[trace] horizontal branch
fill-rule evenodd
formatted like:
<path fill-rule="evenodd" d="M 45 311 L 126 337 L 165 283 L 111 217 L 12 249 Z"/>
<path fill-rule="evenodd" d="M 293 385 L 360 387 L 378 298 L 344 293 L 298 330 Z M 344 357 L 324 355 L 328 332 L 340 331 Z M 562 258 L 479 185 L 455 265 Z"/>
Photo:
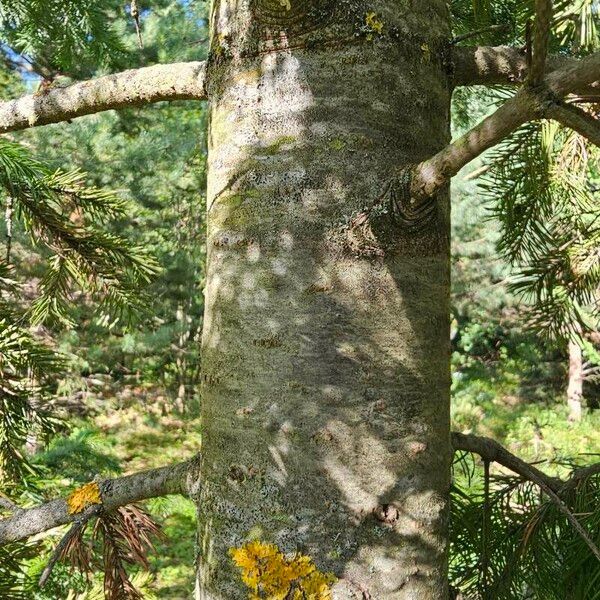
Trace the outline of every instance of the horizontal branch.
<path fill-rule="evenodd" d="M 456 432 L 451 432 L 451 438 L 454 451 L 463 451 L 475 453 L 485 460 L 499 464 L 525 479 L 534 482 L 542 482 L 549 488 L 558 493 L 570 489 L 579 482 L 592 476 L 600 474 L 600 462 L 588 466 L 575 469 L 567 480 L 549 476 L 536 467 L 524 461 L 512 453 L 498 442 L 490 438 Z"/>
<path fill-rule="evenodd" d="M 475 453 L 482 457 L 487 463 L 496 462 L 507 468 L 523 478 L 536 484 L 566 518 L 573 528 L 584 541 L 596 558 L 600 561 L 600 551 L 586 530 L 558 494 L 567 489 L 572 485 L 574 477 L 581 478 L 581 472 L 575 474 L 573 478 L 565 482 L 559 479 L 550 477 L 532 465 L 527 463 L 511 453 L 497 442 L 489 438 L 467 435 L 454 432 L 452 436 L 452 445 L 455 450 L 462 450 Z M 596 473 L 588 469 L 589 474 Z"/>
<path fill-rule="evenodd" d="M 569 63 L 550 73 L 539 85 L 533 86 L 527 84 L 521 87 L 516 94 L 491 115 L 454 142 L 448 145 L 435 155 L 416 166 L 412 172 L 411 197 L 412 202 L 417 205 L 430 199 L 441 189 L 466 165 L 484 152 L 502 141 L 526 122 L 547 116 L 548 111 L 552 106 L 561 102 L 563 97 L 575 90 L 589 86 L 600 79 L 600 51 L 583 59 Z"/>
<path fill-rule="evenodd" d="M 173 494 L 189 494 L 198 477 L 198 458 L 190 461 L 126 476 L 102 481 L 99 486 L 103 509 L 109 511 L 121 506 L 148 499 Z M 65 524 L 75 521 L 77 514 L 70 514 L 66 499 L 57 499 L 33 508 L 20 510 L 9 517 L 0 520 L 0 545 L 24 539 Z"/>
<path fill-rule="evenodd" d="M 193 99 L 200 100 L 206 97 L 205 87 L 206 69 L 204 62 L 188 62 L 152 66 L 125 71 L 82 82 L 75 83 L 66 87 L 52 87 L 42 88 L 34 94 L 0 103 L 0 133 L 5 133 L 30 127 L 66 121 L 78 117 L 114 109 L 140 106 L 156 102 Z"/>
<path fill-rule="evenodd" d="M 508 46 L 458 46 L 453 48 L 453 63 L 454 67 L 453 80 L 455 86 L 490 85 L 517 85 L 525 82 L 528 74 L 527 58 L 525 52 L 519 48 Z M 546 71 L 550 72 L 579 64 L 579 59 L 562 56 L 548 56 Z M 600 79 L 587 84 L 580 84 L 572 88 L 570 92 L 582 96 L 600 96 Z"/>
<path fill-rule="evenodd" d="M 551 91 L 559 97 L 563 97 L 569 94 L 575 93 L 579 94 L 581 90 L 587 89 L 591 86 L 600 92 L 600 51 L 581 59 L 567 63 L 560 68 L 549 73 L 546 79 L 546 84 Z"/>
<path fill-rule="evenodd" d="M 463 451 L 477 454 L 483 459 L 489 462 L 494 462 L 499 464 L 526 480 L 534 482 L 542 481 L 547 487 L 557 492 L 564 486 L 565 482 L 558 478 L 551 477 L 513 454 L 498 442 L 490 438 L 454 432 L 452 434 L 452 446 L 455 451 Z"/>
<path fill-rule="evenodd" d="M 555 104 L 548 109 L 547 116 L 568 127 L 586 138 L 600 148 L 600 120 L 576 106 L 568 104 Z"/>
<path fill-rule="evenodd" d="M 470 31 L 464 34 L 455 37 L 450 41 L 453 45 L 484 34 L 505 32 L 510 30 L 511 26 L 507 23 L 504 24 L 487 26 L 476 30 Z"/>

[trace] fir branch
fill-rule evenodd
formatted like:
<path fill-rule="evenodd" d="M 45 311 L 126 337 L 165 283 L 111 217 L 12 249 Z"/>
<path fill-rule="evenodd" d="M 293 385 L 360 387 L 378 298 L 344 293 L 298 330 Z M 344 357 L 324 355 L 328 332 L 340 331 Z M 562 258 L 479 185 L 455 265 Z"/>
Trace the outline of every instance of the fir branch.
<path fill-rule="evenodd" d="M 561 103 L 557 103 L 550 108 L 547 116 L 576 131 L 598 147 L 600 147 L 600 121 L 587 112 L 578 107 L 571 104 Z"/>
<path fill-rule="evenodd" d="M 112 193 L 93 187 L 85 187 L 81 172 L 52 172 L 30 156 L 24 148 L 6 140 L 0 140 L 0 184 L 13 200 L 18 217 L 36 245 L 43 245 L 53 253 L 48 270 L 40 285 L 40 295 L 33 304 L 29 316 L 35 325 L 52 317 L 70 326 L 68 303 L 70 291 L 74 285 L 104 302 L 103 311 L 112 311 L 118 319 L 131 320 L 135 310 L 141 310 L 144 300 L 140 290 L 152 280 L 158 269 L 157 263 L 144 249 L 100 228 L 107 220 L 117 218 L 125 213 L 126 204 Z M 136 298 L 139 293 L 143 299 Z"/>

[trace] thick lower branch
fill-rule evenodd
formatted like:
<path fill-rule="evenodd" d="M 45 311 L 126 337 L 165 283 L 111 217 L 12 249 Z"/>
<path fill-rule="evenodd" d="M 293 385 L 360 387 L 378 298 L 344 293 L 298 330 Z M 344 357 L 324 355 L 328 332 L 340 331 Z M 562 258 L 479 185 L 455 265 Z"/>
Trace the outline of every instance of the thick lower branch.
<path fill-rule="evenodd" d="M 475 453 L 488 462 L 496 462 L 516 474 L 529 481 L 538 482 L 542 482 L 549 488 L 554 491 L 558 491 L 564 486 L 565 482 L 558 478 L 550 477 L 540 470 L 526 462 L 510 452 L 496 441 L 490 438 L 454 432 L 452 434 L 452 446 L 455 451 L 463 451 Z"/>
<path fill-rule="evenodd" d="M 564 502 L 559 493 L 570 488 L 575 480 L 581 480 L 582 471 L 590 475 L 597 472 L 590 469 L 582 470 L 574 473 L 572 477 L 566 483 L 559 479 L 550 477 L 535 467 L 518 458 L 492 439 L 458 433 L 452 433 L 452 445 L 455 450 L 463 450 L 480 455 L 487 463 L 496 462 L 504 466 L 523 478 L 536 484 L 566 518 L 573 528 L 588 546 L 596 558 L 600 561 L 600 550 L 591 538 L 589 534 Z"/>
<path fill-rule="evenodd" d="M 121 506 L 156 497 L 173 494 L 189 494 L 199 478 L 198 471 L 198 458 L 183 463 L 104 481 L 99 484 L 103 509 L 109 511 Z M 18 511 L 11 516 L 0 520 L 0 545 L 24 539 L 48 530 L 74 521 L 78 514 L 70 514 L 66 499 L 58 499 L 36 507 Z"/>
<path fill-rule="evenodd" d="M 549 476 L 542 471 L 513 454 L 496 441 L 490 438 L 456 432 L 452 432 L 451 437 L 453 451 L 463 451 L 477 454 L 486 461 L 498 463 L 524 479 L 536 483 L 542 483 L 548 488 L 555 492 L 563 492 L 571 488 L 584 479 L 600 474 L 600 462 L 574 470 L 570 478 L 566 480 Z"/>
<path fill-rule="evenodd" d="M 206 97 L 205 86 L 206 68 L 204 62 L 188 62 L 152 66 L 113 74 L 61 88 L 47 88 L 28 96 L 0 103 L 0 133 L 5 133 L 30 127 L 66 121 L 70 119 L 113 109 L 120 109 L 164 101 L 202 99 Z"/>
<path fill-rule="evenodd" d="M 580 94 L 582 90 L 588 89 L 591 87 L 595 89 L 600 93 L 600 52 L 597 52 L 582 59 L 567 63 L 559 69 L 550 72 L 546 78 L 545 83 L 552 93 L 561 98 L 569 94 Z"/>
<path fill-rule="evenodd" d="M 201 483 L 200 472 L 200 455 L 190 461 L 104 481 L 99 484 L 102 502 L 101 508 L 108 511 L 139 501 L 172 494 L 196 496 Z M 574 471 L 569 479 L 565 481 L 548 475 L 510 452 L 499 443 L 489 438 L 453 432 L 451 436 L 453 450 L 475 453 L 488 462 L 496 462 L 526 480 L 537 484 L 560 506 L 561 510 L 568 512 L 558 494 L 566 491 L 583 479 L 600 473 L 600 463 Z M 0 546 L 12 542 L 18 541 L 77 520 L 83 513 L 70 514 L 66 499 L 58 499 L 37 507 L 20 510 L 10 501 L 10 508 L 15 511 L 12 516 L 0 520 Z M 568 518 L 573 520 L 573 515 L 569 513 Z M 582 527 L 577 523 L 578 531 Z"/>

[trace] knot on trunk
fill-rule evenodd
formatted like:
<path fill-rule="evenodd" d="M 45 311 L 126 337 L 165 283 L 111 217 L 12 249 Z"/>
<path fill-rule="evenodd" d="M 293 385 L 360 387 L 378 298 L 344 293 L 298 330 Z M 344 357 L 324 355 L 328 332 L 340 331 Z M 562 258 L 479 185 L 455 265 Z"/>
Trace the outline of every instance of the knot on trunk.
<path fill-rule="evenodd" d="M 394 220 L 403 227 L 410 229 L 418 229 L 424 227 L 429 224 L 435 214 L 436 202 L 435 196 L 431 196 L 423 198 L 415 198 L 412 188 L 414 173 L 414 166 L 410 165 L 403 168 L 398 175 L 392 178 L 389 182 L 387 187 L 384 191 L 384 197 L 390 208 L 390 212 Z"/>
<path fill-rule="evenodd" d="M 375 218 L 385 216 L 389 216 L 397 226 L 404 229 L 417 230 L 424 228 L 431 222 L 436 213 L 436 196 L 417 198 L 413 193 L 413 182 L 415 165 L 407 165 L 386 181 L 382 192 L 370 208 L 367 208 L 352 220 L 351 229 L 358 227 Z"/>

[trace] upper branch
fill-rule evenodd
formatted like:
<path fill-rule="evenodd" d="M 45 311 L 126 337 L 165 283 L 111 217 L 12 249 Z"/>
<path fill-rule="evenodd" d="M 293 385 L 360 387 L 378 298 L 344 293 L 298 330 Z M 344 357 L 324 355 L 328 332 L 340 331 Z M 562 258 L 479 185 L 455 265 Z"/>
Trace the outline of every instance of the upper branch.
<path fill-rule="evenodd" d="M 197 458 L 190 461 L 122 477 L 102 481 L 99 485 L 102 509 L 109 511 L 121 506 L 147 499 L 172 494 L 189 494 L 199 479 Z M 15 511 L 12 516 L 0 520 L 0 545 L 24 539 L 48 530 L 74 521 L 78 515 L 69 512 L 69 507 L 65 499 L 57 499 L 33 508 Z"/>
<path fill-rule="evenodd" d="M 600 80 L 600 52 L 577 61 L 568 63 L 551 73 L 538 85 L 524 84 L 518 92 L 495 112 L 457 140 L 444 148 L 434 156 L 422 162 L 414 168 L 411 189 L 411 201 L 417 205 L 428 201 L 463 167 L 478 156 L 504 139 L 528 121 L 549 116 L 550 109 L 557 104 L 569 93 L 591 85 Z"/>
<path fill-rule="evenodd" d="M 74 84 L 61 88 L 47 88 L 28 96 L 0 103 L 0 134 L 35 126 L 66 121 L 76 117 L 92 114 L 108 110 L 139 106 L 146 104 L 164 101 L 197 99 L 201 100 L 206 97 L 205 86 L 206 68 L 204 62 L 188 62 L 153 66 L 130 70 Z"/>
<path fill-rule="evenodd" d="M 499 46 L 495 47 L 483 46 L 461 46 L 452 48 L 453 56 L 453 84 L 458 87 L 462 86 L 483 85 L 510 85 L 521 84 L 526 80 L 528 73 L 527 56 L 521 49 L 509 46 Z M 547 62 L 546 71 L 550 72 L 570 66 L 574 67 L 582 62 L 578 59 L 561 56 L 549 56 Z M 595 80 L 588 84 L 578 84 L 569 91 L 582 96 L 600 96 L 600 80 Z"/>
<path fill-rule="evenodd" d="M 596 94 L 600 94 L 600 51 L 581 59 L 567 63 L 559 69 L 548 74 L 546 82 L 550 90 L 559 97 L 563 97 L 568 94 L 575 93 L 580 94 L 582 90 L 592 88 L 596 90 Z"/>
<path fill-rule="evenodd" d="M 422 202 L 432 197 L 456 175 L 461 168 L 514 132 L 522 124 L 536 117 L 537 113 L 535 97 L 530 94 L 528 88 L 522 88 L 515 96 L 506 102 L 495 112 L 454 142 L 448 145 L 435 155 L 415 167 L 411 189 L 411 197 L 417 202 Z"/>
<path fill-rule="evenodd" d="M 535 33 L 533 43 L 533 58 L 529 77 L 532 85 L 539 85 L 542 81 L 545 74 L 552 17 L 552 0 L 535 0 L 536 13 L 535 26 Z"/>
<path fill-rule="evenodd" d="M 600 148 L 600 120 L 594 117 L 577 106 L 564 103 L 552 105 L 547 112 L 547 116 L 557 121 L 563 125 L 577 132 Z"/>

